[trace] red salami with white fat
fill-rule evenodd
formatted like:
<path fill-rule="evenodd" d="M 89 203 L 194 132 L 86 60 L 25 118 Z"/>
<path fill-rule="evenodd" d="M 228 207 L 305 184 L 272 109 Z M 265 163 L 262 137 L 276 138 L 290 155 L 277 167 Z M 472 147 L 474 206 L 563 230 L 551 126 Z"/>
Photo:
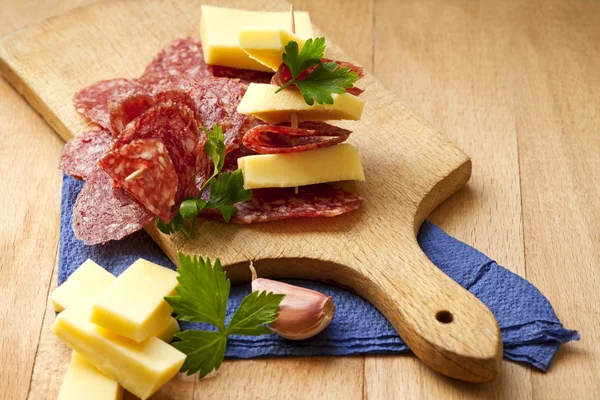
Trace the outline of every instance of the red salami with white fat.
<path fill-rule="evenodd" d="M 208 68 L 212 75 L 216 77 L 231 78 L 239 79 L 241 81 L 245 83 L 255 82 L 256 83 L 269 83 L 273 75 L 273 72 L 267 72 L 250 70 L 240 69 L 228 67 L 213 65 L 209 65 Z"/>
<path fill-rule="evenodd" d="M 190 37 L 176 39 L 163 48 L 146 68 L 141 78 L 143 79 L 151 77 L 163 77 L 171 75 L 181 75 L 193 79 L 200 79 L 212 76 L 205 61 L 203 56 L 202 47 L 200 42 Z"/>
<path fill-rule="evenodd" d="M 199 153 L 199 145 L 205 141 L 199 138 L 204 134 L 200 132 L 193 112 L 187 106 L 180 104 L 168 102 L 156 105 L 128 124 L 113 146 L 113 151 L 135 140 L 146 139 L 162 142 L 165 146 L 172 161 L 179 180 L 179 185 L 175 202 L 176 207 L 187 197 L 194 197 L 198 194 L 195 182 Z"/>
<path fill-rule="evenodd" d="M 199 80 L 203 78 L 210 77 L 237 78 L 247 83 L 252 82 L 267 83 L 271 80 L 272 73 L 261 72 L 220 66 L 211 66 L 207 65 L 204 59 L 201 42 L 190 37 L 176 39 L 166 46 L 154 59 L 148 66 L 142 75 L 142 79 L 159 76 L 176 75 L 180 75 Z"/>
<path fill-rule="evenodd" d="M 108 102 L 118 102 L 141 91 L 141 86 L 137 80 L 121 79 L 108 80 L 100 81 L 76 93 L 74 97 L 74 103 L 77 111 L 95 123 L 106 129 L 110 129 L 110 121 L 108 107 Z"/>
<path fill-rule="evenodd" d="M 179 179 L 169 154 L 164 144 L 153 140 L 145 139 L 141 140 L 134 140 L 108 153 L 100 162 L 100 166 L 110 175 L 117 186 L 121 187 L 130 195 L 139 201 L 148 211 L 166 221 L 171 220 L 176 209 L 174 209 L 175 201 L 178 190 L 178 183 Z"/>
<path fill-rule="evenodd" d="M 209 130 L 217 123 L 221 124 L 224 134 L 226 147 L 228 152 L 236 149 L 240 144 L 244 134 L 255 122 L 255 118 L 238 113 L 236 108 L 248 86 L 236 80 L 209 78 L 198 81 L 179 76 L 169 76 L 160 78 L 153 78 L 144 81 L 144 91 L 153 93 L 157 99 L 160 94 L 166 92 L 184 92 L 191 97 L 196 106 L 195 111 L 199 120 L 199 124 Z M 224 100 L 234 103 L 229 103 Z"/>
<path fill-rule="evenodd" d="M 242 203 L 237 203 L 238 213 L 232 218 L 232 222 L 249 224 L 250 223 L 297 218 L 328 217 L 334 217 L 360 208 L 362 204 L 362 199 L 354 194 L 326 184 L 301 187 L 298 194 L 294 194 L 294 190 L 290 188 L 282 189 L 254 189 L 252 200 Z"/>
<path fill-rule="evenodd" d="M 243 82 L 238 79 L 218 78 L 212 78 L 200 79 L 199 84 L 203 87 L 209 89 L 213 92 L 225 103 L 237 107 L 248 88 L 248 84 Z"/>
<path fill-rule="evenodd" d="M 76 238 L 84 241 L 89 246 L 123 238 L 141 229 L 144 225 L 152 220 L 153 216 L 139 203 L 134 199 L 126 195 L 122 189 L 113 186 L 111 177 L 97 165 L 89 176 L 78 196 L 73 209 L 73 227 Z"/>
<path fill-rule="evenodd" d="M 151 96 L 144 94 L 136 94 L 117 101 L 108 101 L 108 108 L 111 134 L 116 137 L 121 133 L 127 124 L 156 104 L 155 99 Z"/>
<path fill-rule="evenodd" d="M 301 152 L 334 145 L 345 141 L 351 133 L 351 131 L 328 124 L 324 122 L 302 122 L 298 128 L 293 128 L 288 125 L 259 125 L 249 130 L 243 137 L 243 145 L 247 148 L 261 154 L 268 154 Z"/>
<path fill-rule="evenodd" d="M 279 86 L 282 86 L 291 80 L 292 76 L 289 68 L 286 64 L 282 63 L 271 80 L 271 84 Z M 334 62 L 338 64 L 340 68 L 348 68 L 359 76 L 359 79 L 364 76 L 364 69 L 348 62 L 332 60 L 323 58 L 321 63 L 330 62 Z M 360 95 L 364 90 L 354 86 L 347 88 L 346 92 L 356 96 Z M 313 72 L 317 65 L 309 68 L 299 74 L 297 79 L 301 79 Z M 294 85 L 290 88 L 297 90 Z"/>
<path fill-rule="evenodd" d="M 66 174 L 70 175 L 79 180 L 86 180 L 99 160 L 110 148 L 112 138 L 109 132 L 100 128 L 95 128 L 71 139 L 63 148 L 59 156 L 59 168 L 63 170 Z"/>

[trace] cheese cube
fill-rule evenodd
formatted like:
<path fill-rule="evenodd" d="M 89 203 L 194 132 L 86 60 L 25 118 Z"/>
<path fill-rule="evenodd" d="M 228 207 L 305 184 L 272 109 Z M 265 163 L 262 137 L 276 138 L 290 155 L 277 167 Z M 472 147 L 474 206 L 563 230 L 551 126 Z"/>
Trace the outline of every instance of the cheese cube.
<path fill-rule="evenodd" d="M 176 319 L 172 317 L 169 317 L 167 323 L 161 326 L 157 331 L 152 334 L 152 336 L 156 336 L 158 339 L 162 340 L 167 343 L 170 343 L 175 335 L 177 333 L 181 330 Z"/>
<path fill-rule="evenodd" d="M 358 97 L 347 93 L 341 94 L 332 94 L 334 104 L 319 104 L 315 102 L 312 106 L 307 104 L 298 90 L 288 89 L 275 93 L 279 87 L 275 85 L 251 83 L 237 108 L 239 113 L 252 115 L 268 123 L 276 123 L 289 122 L 292 113 L 296 113 L 299 120 L 309 121 L 322 120 L 360 120 L 365 102 Z"/>
<path fill-rule="evenodd" d="M 71 361 L 58 395 L 58 400 L 79 400 L 83 399 L 90 400 L 120 400 L 123 396 L 123 390 L 118 384 L 99 371 L 77 352 L 73 351 Z"/>
<path fill-rule="evenodd" d="M 246 69 L 271 72 L 271 68 L 267 67 L 248 56 L 240 46 L 238 35 L 240 30 L 246 28 L 277 29 L 283 29 L 291 31 L 291 19 L 289 11 L 279 12 L 253 11 L 213 6 L 201 5 L 201 14 L 202 12 L 200 31 L 205 61 L 209 64 Z M 297 11 L 295 15 L 295 21 L 296 35 L 304 39 L 313 37 L 312 24 L 308 13 Z"/>
<path fill-rule="evenodd" d="M 90 301 L 97 296 L 113 282 L 114 276 L 93 261 L 88 259 L 76 270 L 72 273 L 70 277 L 51 294 L 49 298 L 53 307 L 56 312 L 60 312 L 72 305 L 82 302 Z"/>
<path fill-rule="evenodd" d="M 255 155 L 238 158 L 238 168 L 242 170 L 244 181 L 245 189 L 284 187 L 293 187 L 346 180 L 357 180 L 364 181 L 364 174 L 357 149 L 350 144 L 345 143 L 337 145 L 303 152 L 294 153 Z"/>
<path fill-rule="evenodd" d="M 81 304 L 69 308 L 58 315 L 52 326 L 52 332 L 68 346 L 78 352 L 100 371 L 135 395 L 143 399 L 148 398 L 173 377 L 181 367 L 186 357 L 185 354 L 155 337 L 151 337 L 140 343 L 116 334 L 90 322 L 92 310 L 91 304 Z"/>
<path fill-rule="evenodd" d="M 55 311 L 60 312 L 70 306 L 90 302 L 94 299 L 116 279 L 114 276 L 90 260 L 88 260 L 72 273 L 68 280 L 61 285 L 49 296 Z M 179 330 L 179 326 L 175 318 L 169 316 L 151 335 L 156 337 L 168 343 L 172 340 L 174 336 Z"/>
<path fill-rule="evenodd" d="M 164 325 L 173 311 L 172 307 L 165 301 L 163 297 L 174 294 L 178 276 L 177 272 L 142 259 L 139 259 L 126 270 L 103 292 L 94 301 L 91 317 L 91 322 L 121 335 L 140 342 L 146 339 Z"/>
<path fill-rule="evenodd" d="M 282 56 L 285 51 L 285 47 L 289 41 L 297 41 L 300 51 L 305 43 L 305 40 L 288 31 L 281 29 L 255 29 L 242 29 L 239 33 L 239 43 L 242 49 L 253 59 L 275 71 L 277 71 L 283 61 Z"/>

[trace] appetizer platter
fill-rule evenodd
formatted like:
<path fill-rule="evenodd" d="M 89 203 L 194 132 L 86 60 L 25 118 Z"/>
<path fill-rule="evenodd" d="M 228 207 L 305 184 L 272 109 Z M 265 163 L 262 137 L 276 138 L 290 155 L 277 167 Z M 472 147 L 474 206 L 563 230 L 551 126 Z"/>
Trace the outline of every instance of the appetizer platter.
<path fill-rule="evenodd" d="M 303 278 L 330 281 L 353 290 L 380 309 L 418 358 L 438 372 L 462 380 L 478 382 L 493 380 L 500 368 L 502 345 L 498 326 L 490 310 L 431 263 L 418 246 L 415 234 L 428 214 L 469 180 L 472 164 L 467 156 L 358 66 L 311 23 L 308 12 L 290 12 L 286 4 L 275 0 L 250 2 L 143 2 L 109 1 L 79 9 L 0 38 L 0 71 L 67 142 L 59 166 L 68 174 L 86 182 L 73 209 L 73 229 L 77 237 L 90 245 L 99 245 L 145 229 L 179 268 L 180 274 L 141 260 L 116 279 L 101 273 L 95 265 L 81 265 L 81 279 L 101 283 L 93 307 L 77 315 L 54 295 L 55 309 L 60 312 L 52 331 L 74 350 L 72 363 L 80 374 L 89 369 L 88 361 L 141 399 L 150 396 L 182 367 L 196 373 L 186 349 L 166 345 L 176 332 L 170 313 L 186 316 L 180 301 L 173 299 L 175 285 L 185 288 L 185 275 L 207 267 L 217 275 L 222 265 L 232 283 L 251 280 L 250 262 L 260 278 Z M 99 338 L 90 321 L 124 338 L 153 347 L 154 360 L 132 355 L 104 336 Z M 112 354 L 124 364 L 137 365 L 145 372 L 133 378 L 114 375 L 98 352 Z M 131 292 L 145 299 L 141 307 L 123 307 Z M 135 284 L 147 280 L 152 294 L 133 289 Z M 263 320 L 275 330 L 277 308 Z M 272 286 L 255 278 L 257 292 Z M 157 294 L 161 302 L 151 307 Z M 278 306 L 281 298 L 269 297 Z"/>

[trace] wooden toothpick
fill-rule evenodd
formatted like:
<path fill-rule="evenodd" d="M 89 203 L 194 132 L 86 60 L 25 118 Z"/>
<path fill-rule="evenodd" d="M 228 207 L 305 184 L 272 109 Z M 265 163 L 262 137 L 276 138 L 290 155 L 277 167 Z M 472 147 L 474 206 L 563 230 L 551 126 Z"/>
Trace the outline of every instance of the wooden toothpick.
<path fill-rule="evenodd" d="M 293 3 L 291 6 L 290 4 L 291 22 L 291 31 L 294 35 L 296 33 L 295 24 L 294 8 Z M 293 112 L 291 114 L 291 127 L 297 130 L 298 126 L 298 117 L 297 113 Z M 296 185 L 296 187 L 294 187 L 294 193 L 297 194 L 299 193 L 299 189 Z M 292 143 L 293 147 L 297 143 L 296 139 L 292 139 Z"/>
<path fill-rule="evenodd" d="M 135 171 L 133 172 L 125 178 L 125 181 L 130 182 L 138 179 L 144 176 L 148 169 L 146 166 L 142 166 Z"/>
<path fill-rule="evenodd" d="M 295 21 L 294 12 L 294 8 L 293 4 L 290 5 L 291 19 L 291 31 L 294 35 L 296 33 L 295 30 Z"/>

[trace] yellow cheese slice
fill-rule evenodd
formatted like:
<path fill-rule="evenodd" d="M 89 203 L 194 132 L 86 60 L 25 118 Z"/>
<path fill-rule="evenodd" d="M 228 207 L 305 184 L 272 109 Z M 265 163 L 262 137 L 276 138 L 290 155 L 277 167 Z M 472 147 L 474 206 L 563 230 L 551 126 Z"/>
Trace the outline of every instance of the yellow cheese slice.
<path fill-rule="evenodd" d="M 274 123 L 289 122 L 292 113 L 296 113 L 299 120 L 307 121 L 330 120 L 360 120 L 364 106 L 364 101 L 358 97 L 347 93 L 341 94 L 332 94 L 334 104 L 320 104 L 308 105 L 298 90 L 286 89 L 279 93 L 275 93 L 279 87 L 275 85 L 251 83 L 237 108 L 239 113 L 252 115 L 268 123 Z"/>
<path fill-rule="evenodd" d="M 114 276 L 91 260 L 87 260 L 61 285 L 49 296 L 55 312 L 62 312 L 70 306 L 92 301 L 116 279 Z M 169 316 L 151 335 L 156 337 L 168 343 L 173 339 L 175 333 L 179 332 L 179 327 L 175 318 Z"/>
<path fill-rule="evenodd" d="M 51 294 L 49 298 L 53 308 L 56 312 L 60 312 L 72 305 L 90 301 L 96 297 L 114 281 L 115 277 L 103 268 L 91 260 L 88 259 L 76 270 L 72 273 L 70 277 Z"/>
<path fill-rule="evenodd" d="M 91 304 L 80 304 L 69 308 L 58 315 L 52 326 L 52 332 L 69 347 L 79 353 L 100 371 L 135 395 L 143 399 L 148 398 L 173 377 L 179 370 L 185 359 L 185 354 L 159 339 L 152 337 L 140 343 L 116 334 L 90 322 L 92 308 Z"/>
<path fill-rule="evenodd" d="M 95 299 L 91 316 L 91 322 L 121 335 L 140 342 L 146 339 L 164 325 L 173 311 L 172 307 L 165 301 L 163 297 L 174 294 L 178 276 L 177 272 L 142 259 L 139 259 L 127 269 L 104 291 Z"/>
<path fill-rule="evenodd" d="M 364 174 L 357 149 L 350 144 L 345 143 L 337 145 L 309 151 L 294 153 L 255 155 L 238 158 L 238 168 L 242 170 L 244 181 L 244 187 L 248 189 L 282 187 L 294 187 L 322 183 L 349 180 L 357 180 L 364 181 Z"/>
<path fill-rule="evenodd" d="M 268 67 L 273 71 L 277 71 L 283 61 L 282 56 L 285 51 L 285 47 L 289 41 L 297 41 L 300 51 L 305 43 L 305 40 L 286 30 L 282 29 L 268 29 L 248 28 L 240 30 L 238 39 L 241 47 L 251 58 Z"/>
<path fill-rule="evenodd" d="M 159 339 L 165 341 L 163 342 L 170 343 L 173 339 L 175 334 L 179 332 L 180 328 L 176 319 L 172 317 L 169 317 L 166 324 L 160 327 L 159 330 L 153 333 L 152 336 L 156 336 Z"/>
<path fill-rule="evenodd" d="M 213 6 L 201 5 L 201 11 L 202 15 L 200 29 L 203 51 L 205 60 L 208 64 L 270 72 L 271 69 L 249 57 L 240 46 L 238 36 L 240 30 L 246 28 L 277 29 L 283 29 L 291 31 L 291 17 L 289 11 L 281 12 L 252 11 Z M 295 15 L 295 21 L 296 35 L 304 39 L 313 37 L 312 24 L 308 13 L 297 11 Z"/>
<path fill-rule="evenodd" d="M 119 400 L 123 398 L 123 390 L 118 384 L 99 371 L 82 356 L 73 350 L 71 361 L 59 392 L 57 400 Z"/>

